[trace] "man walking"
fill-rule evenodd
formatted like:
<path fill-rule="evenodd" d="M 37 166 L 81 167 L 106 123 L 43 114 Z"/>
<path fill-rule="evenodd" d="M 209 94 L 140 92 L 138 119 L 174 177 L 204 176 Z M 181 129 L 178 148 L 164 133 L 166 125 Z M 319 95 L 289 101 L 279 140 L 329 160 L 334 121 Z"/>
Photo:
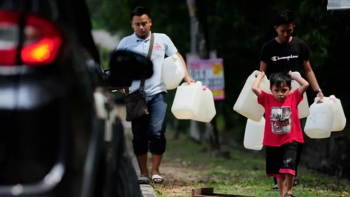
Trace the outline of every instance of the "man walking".
<path fill-rule="evenodd" d="M 285 10 L 278 13 L 275 20 L 275 25 L 274 27 L 277 33 L 277 37 L 272 39 L 264 44 L 261 51 L 260 60 L 260 71 L 264 71 L 269 79 L 271 74 L 280 72 L 285 71 L 296 71 L 300 72 L 303 67 L 304 73 L 315 93 L 319 97 L 323 98 L 323 94 L 319 86 L 314 73 L 312 69 L 310 64 L 309 59 L 311 52 L 306 44 L 303 40 L 296 37 L 291 37 L 295 27 L 295 18 L 293 13 L 289 10 Z M 296 165 L 295 184 L 296 186 L 299 182 L 297 175 L 297 170 L 300 160 L 303 149 L 303 144 L 298 142 L 298 148 L 297 152 Z M 275 186 L 271 189 L 278 189 L 277 182 L 274 178 Z"/>
<path fill-rule="evenodd" d="M 147 166 L 147 156 L 148 150 L 152 155 L 152 171 L 151 169 L 152 181 L 155 183 L 161 183 L 165 180 L 160 175 L 159 169 L 161 162 L 162 156 L 166 148 L 166 140 L 165 136 L 166 126 L 166 120 L 165 120 L 167 104 L 166 95 L 166 89 L 162 77 L 162 65 L 165 55 L 170 56 L 177 54 L 180 58 L 183 64 L 185 71 L 185 76 L 184 81 L 188 83 L 194 82 L 194 80 L 189 76 L 185 62 L 181 55 L 178 52 L 172 41 L 167 35 L 159 33 L 151 33 L 150 29 L 152 25 L 151 15 L 147 8 L 141 7 L 136 7 L 131 15 L 131 25 L 134 30 L 134 34 L 126 37 L 121 40 L 116 50 L 128 50 L 146 55 L 151 50 L 151 58 L 154 68 L 154 75 L 149 79 L 145 80 L 144 89 L 146 96 L 147 107 L 149 114 L 133 120 L 131 121 L 133 137 L 133 145 L 134 153 L 137 157 L 138 162 L 141 174 L 139 180 L 140 184 L 149 184 L 149 174 Z M 140 81 L 133 81 L 132 85 L 129 89 L 130 92 L 136 91 L 140 86 Z M 153 43 L 150 43 L 152 39 L 154 39 Z M 149 50 L 149 49 L 153 44 L 153 48 Z"/>

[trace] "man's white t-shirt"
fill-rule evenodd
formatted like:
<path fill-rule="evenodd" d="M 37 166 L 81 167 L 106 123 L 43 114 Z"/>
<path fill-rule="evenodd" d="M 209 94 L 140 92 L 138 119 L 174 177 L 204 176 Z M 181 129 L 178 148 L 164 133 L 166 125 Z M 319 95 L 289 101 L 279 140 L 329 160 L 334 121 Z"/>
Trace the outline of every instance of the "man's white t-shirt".
<path fill-rule="evenodd" d="M 153 49 L 151 57 L 151 61 L 153 62 L 154 73 L 153 76 L 145 81 L 145 91 L 147 95 L 153 95 L 162 92 L 166 92 L 166 88 L 163 81 L 162 72 L 162 66 L 165 56 L 171 56 L 177 53 L 177 49 L 169 37 L 165 34 L 158 33 L 154 33 L 154 42 Z M 147 56 L 149 49 L 150 42 L 151 36 L 144 40 L 137 37 L 135 33 L 131 35 L 123 38 L 118 45 L 117 50 L 127 50 L 142 54 L 142 55 Z M 129 89 L 131 93 L 136 90 L 140 88 L 140 80 L 132 81 L 132 85 Z"/>

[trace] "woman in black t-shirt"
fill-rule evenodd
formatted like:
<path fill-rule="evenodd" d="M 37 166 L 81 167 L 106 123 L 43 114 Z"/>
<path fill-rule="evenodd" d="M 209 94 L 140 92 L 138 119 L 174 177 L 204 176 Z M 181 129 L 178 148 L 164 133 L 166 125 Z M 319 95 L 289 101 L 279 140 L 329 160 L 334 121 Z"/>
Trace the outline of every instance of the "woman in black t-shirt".
<path fill-rule="evenodd" d="M 311 86 L 319 98 L 323 98 L 323 94 L 319 86 L 314 73 L 312 69 L 310 64 L 309 59 L 311 52 L 306 44 L 303 40 L 296 37 L 291 36 L 293 32 L 295 27 L 294 19 L 294 15 L 290 10 L 286 10 L 278 13 L 276 17 L 275 25 L 274 27 L 277 33 L 277 37 L 266 42 L 263 46 L 261 51 L 260 60 L 260 71 L 264 71 L 269 79 L 271 74 L 284 71 L 295 71 L 299 72 L 308 79 Z M 298 153 L 296 161 L 296 172 L 297 174 L 297 170 L 303 148 L 303 144 L 299 143 L 298 146 Z M 277 182 L 274 178 L 275 186 L 271 189 L 278 189 Z M 295 177 L 295 185 L 297 185 L 299 181 L 296 174 Z"/>

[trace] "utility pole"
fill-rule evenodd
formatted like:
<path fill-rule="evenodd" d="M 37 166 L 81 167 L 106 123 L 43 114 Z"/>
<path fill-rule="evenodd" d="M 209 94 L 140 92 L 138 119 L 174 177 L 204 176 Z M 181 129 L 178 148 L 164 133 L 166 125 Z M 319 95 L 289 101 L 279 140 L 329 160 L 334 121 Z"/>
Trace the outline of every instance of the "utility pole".
<path fill-rule="evenodd" d="M 191 45 L 191 55 L 186 58 L 187 60 L 187 64 L 192 60 L 199 59 L 198 53 L 197 50 L 197 43 L 198 25 L 198 21 L 195 14 L 196 12 L 196 0 L 187 0 L 187 4 L 189 9 L 190 21 L 190 25 Z M 192 120 L 190 122 L 190 130 L 189 134 L 191 138 L 195 139 L 195 140 L 200 142 L 201 141 L 201 137 L 200 133 L 198 129 L 198 124 L 196 121 Z"/>

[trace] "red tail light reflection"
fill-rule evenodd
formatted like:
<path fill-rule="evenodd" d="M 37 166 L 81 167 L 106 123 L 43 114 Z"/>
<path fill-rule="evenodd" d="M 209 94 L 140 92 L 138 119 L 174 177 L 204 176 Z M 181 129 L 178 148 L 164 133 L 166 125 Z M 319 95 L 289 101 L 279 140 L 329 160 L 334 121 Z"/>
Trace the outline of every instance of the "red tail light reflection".
<path fill-rule="evenodd" d="M 56 59 L 62 44 L 62 38 L 59 30 L 52 22 L 32 14 L 26 14 L 26 25 L 24 31 L 25 40 L 21 52 L 21 59 L 24 65 L 31 66 L 41 66 L 50 64 Z M 16 65 L 17 48 L 19 43 L 19 24 L 20 13 L 12 11 L 0 11 L 0 66 L 11 66 Z"/>

